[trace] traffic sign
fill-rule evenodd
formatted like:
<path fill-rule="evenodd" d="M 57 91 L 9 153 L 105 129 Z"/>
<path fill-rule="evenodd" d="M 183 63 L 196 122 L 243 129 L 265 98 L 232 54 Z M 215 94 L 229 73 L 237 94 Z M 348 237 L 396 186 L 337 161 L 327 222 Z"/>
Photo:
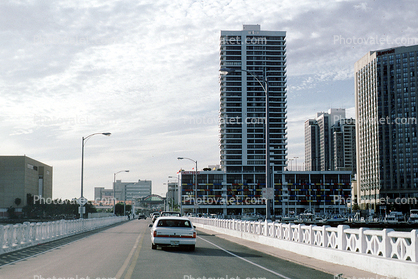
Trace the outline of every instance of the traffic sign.
<path fill-rule="evenodd" d="M 274 199 L 274 188 L 263 188 L 262 191 L 262 195 L 263 199 Z"/>

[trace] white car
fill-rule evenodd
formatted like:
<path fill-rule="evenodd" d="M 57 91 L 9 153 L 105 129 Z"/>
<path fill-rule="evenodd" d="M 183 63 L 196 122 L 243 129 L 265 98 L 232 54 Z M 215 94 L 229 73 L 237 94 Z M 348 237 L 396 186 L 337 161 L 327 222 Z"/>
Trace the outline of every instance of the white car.
<path fill-rule="evenodd" d="M 196 231 L 190 220 L 188 218 L 184 217 L 166 216 L 168 217 L 160 217 L 152 224 L 150 224 L 151 230 L 151 235 L 152 249 L 156 249 L 158 245 L 159 246 L 170 246 L 174 247 L 183 246 L 189 248 L 189 250 L 194 251 L 196 242 Z"/>

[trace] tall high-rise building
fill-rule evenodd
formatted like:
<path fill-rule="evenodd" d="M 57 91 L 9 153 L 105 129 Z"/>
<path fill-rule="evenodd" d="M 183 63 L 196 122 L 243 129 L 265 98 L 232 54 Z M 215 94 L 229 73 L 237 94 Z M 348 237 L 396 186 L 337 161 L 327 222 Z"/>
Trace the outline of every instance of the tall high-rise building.
<path fill-rule="evenodd" d="M 319 158 L 319 129 L 318 122 L 314 119 L 309 119 L 305 121 L 305 170 L 310 171 L 316 171 L 320 170 Z"/>
<path fill-rule="evenodd" d="M 331 127 L 332 138 L 333 154 L 333 163 L 332 170 L 349 170 L 353 172 L 353 175 L 356 171 L 356 151 L 355 128 L 355 120 L 351 118 L 349 119 L 343 119 L 339 120 L 336 124 Z"/>
<path fill-rule="evenodd" d="M 220 77 L 220 162 L 223 170 L 231 173 L 235 172 L 254 173 L 266 171 L 266 155 L 265 126 L 266 96 L 263 88 L 265 79 L 267 79 L 269 96 L 269 126 L 270 164 L 276 172 L 283 170 L 286 164 L 287 149 L 286 128 L 286 31 L 260 31 L 260 25 L 244 25 L 241 31 L 221 31 L 220 44 L 220 68 L 229 68 L 235 71 Z M 252 76 L 256 76 L 261 84 Z"/>
<path fill-rule="evenodd" d="M 334 141 L 333 134 L 334 132 L 333 127 L 336 125 L 340 125 L 341 120 L 345 120 L 345 109 L 335 109 L 329 109 L 329 112 L 320 112 L 316 114 L 316 118 L 305 121 L 305 170 L 312 171 L 319 171 L 338 170 L 335 166 Z"/>
<path fill-rule="evenodd" d="M 418 198 L 418 173 L 416 85 L 417 81 L 418 46 L 392 48 L 370 52 L 355 63 L 355 87 L 357 158 L 357 181 L 361 198 L 361 205 L 365 208 L 376 208 L 382 199 L 389 197 L 389 202 L 396 202 L 403 198 Z"/>

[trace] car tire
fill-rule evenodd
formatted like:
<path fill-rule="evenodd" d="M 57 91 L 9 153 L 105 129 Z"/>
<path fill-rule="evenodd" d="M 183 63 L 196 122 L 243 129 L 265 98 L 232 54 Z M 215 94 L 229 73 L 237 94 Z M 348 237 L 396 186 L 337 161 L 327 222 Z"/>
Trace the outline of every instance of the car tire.
<path fill-rule="evenodd" d="M 157 249 L 157 245 L 153 244 L 152 243 L 152 247 L 150 247 L 154 250 Z"/>
<path fill-rule="evenodd" d="M 195 251 L 195 245 L 190 245 L 189 247 L 189 251 Z"/>

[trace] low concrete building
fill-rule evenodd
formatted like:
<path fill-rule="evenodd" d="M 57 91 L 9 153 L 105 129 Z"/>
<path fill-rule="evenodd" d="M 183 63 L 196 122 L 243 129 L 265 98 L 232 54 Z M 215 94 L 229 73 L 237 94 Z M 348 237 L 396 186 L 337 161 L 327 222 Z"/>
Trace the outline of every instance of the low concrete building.
<path fill-rule="evenodd" d="M 53 169 L 52 167 L 24 155 L 22 156 L 0 156 L 0 217 L 7 217 L 7 209 L 11 207 L 15 208 L 15 212 L 19 214 L 24 206 L 41 198 L 46 199 L 52 199 L 52 181 Z"/>

